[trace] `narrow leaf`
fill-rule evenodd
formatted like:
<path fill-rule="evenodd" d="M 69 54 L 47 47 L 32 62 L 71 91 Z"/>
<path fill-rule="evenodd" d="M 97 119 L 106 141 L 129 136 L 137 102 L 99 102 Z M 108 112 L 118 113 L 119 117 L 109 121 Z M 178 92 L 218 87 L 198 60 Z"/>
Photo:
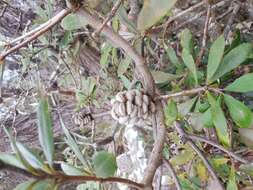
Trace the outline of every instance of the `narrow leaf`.
<path fill-rule="evenodd" d="M 248 147 L 253 148 L 253 129 L 251 128 L 240 128 L 238 129 L 240 137 L 240 141 L 246 145 Z"/>
<path fill-rule="evenodd" d="M 50 166 L 53 166 L 54 146 L 53 135 L 53 128 L 52 124 L 51 113 L 49 112 L 49 108 L 47 98 L 45 97 L 40 97 L 37 114 L 38 116 L 38 122 L 39 136 L 39 140 L 41 145 L 43 149 L 44 154 Z"/>
<path fill-rule="evenodd" d="M 34 168 L 38 169 L 42 169 L 42 170 L 46 169 L 46 166 L 40 158 L 29 150 L 27 147 L 19 142 L 16 142 L 17 147 L 25 160 Z M 48 171 L 47 169 L 46 172 Z"/>
<path fill-rule="evenodd" d="M 195 157 L 195 153 L 193 151 L 189 150 L 185 150 L 181 152 L 179 153 L 181 154 L 178 154 L 171 158 L 170 161 L 173 166 L 180 166 L 185 164 L 189 162 Z"/>
<path fill-rule="evenodd" d="M 121 60 L 121 61 L 118 67 L 117 73 L 118 77 L 119 77 L 125 73 L 129 67 L 129 66 L 131 62 L 132 61 L 130 57 L 126 57 L 125 59 Z"/>
<path fill-rule="evenodd" d="M 128 18 L 128 16 L 127 12 L 124 7 L 122 4 L 117 12 L 117 14 L 121 23 L 129 29 L 129 31 L 136 33 L 137 33 L 137 29 L 136 26 L 133 21 Z"/>
<path fill-rule="evenodd" d="M 234 122 L 236 123 L 238 127 L 245 128 L 249 128 L 252 124 L 253 121 L 252 114 L 251 110 L 241 102 L 235 99 L 231 96 L 227 95 L 224 95 L 224 99 L 227 106 L 229 110 L 231 116 Z"/>
<path fill-rule="evenodd" d="M 30 187 L 29 186 L 29 190 L 31 188 L 33 190 L 54 190 L 55 184 L 55 180 L 47 179 L 49 180 L 44 180 L 38 181 L 35 183 Z"/>
<path fill-rule="evenodd" d="M 163 17 L 167 14 L 169 10 L 173 7 L 177 0 L 169 0 L 171 1 L 165 0 L 145 0 L 144 3 L 143 7 L 139 15 L 137 23 L 138 28 L 140 31 L 144 31 L 149 28 L 155 24 Z"/>
<path fill-rule="evenodd" d="M 197 71 L 195 63 L 193 58 L 189 51 L 187 49 L 183 49 L 182 56 L 182 58 L 185 64 L 190 71 L 192 73 L 196 84 L 198 83 Z"/>
<path fill-rule="evenodd" d="M 211 108 L 208 109 L 202 114 L 201 119 L 203 123 L 204 127 L 210 128 L 213 127 L 214 123 L 213 125 L 213 120 L 212 115 Z"/>
<path fill-rule="evenodd" d="M 71 165 L 64 162 L 62 162 L 61 165 L 62 170 L 66 175 L 73 176 L 83 176 L 84 174 L 85 173 L 81 170 Z"/>
<path fill-rule="evenodd" d="M 16 188 L 12 190 L 29 190 L 30 187 L 34 184 L 34 180 L 30 181 L 27 181 L 16 186 Z"/>
<path fill-rule="evenodd" d="M 171 99 L 169 99 L 168 102 L 168 104 L 165 109 L 165 115 L 166 125 L 170 126 L 168 125 L 170 125 L 177 119 L 178 115 L 178 111 L 176 102 L 175 102 Z"/>
<path fill-rule="evenodd" d="M 171 63 L 175 65 L 177 68 L 181 68 L 182 64 L 181 66 L 180 61 L 177 55 L 176 54 L 175 50 L 169 45 L 166 45 L 164 42 L 164 47 L 167 55 Z"/>
<path fill-rule="evenodd" d="M 191 110 L 193 106 L 196 101 L 197 97 L 193 97 L 195 98 L 190 99 L 185 102 L 178 105 L 178 110 L 180 117 L 183 117 L 187 115 Z"/>
<path fill-rule="evenodd" d="M 193 52 L 194 45 L 193 40 L 192 34 L 190 30 L 188 29 L 186 29 L 182 31 L 180 35 L 180 43 L 183 49 L 184 49 L 188 50 L 191 55 Z"/>
<path fill-rule="evenodd" d="M 27 169 L 24 165 L 17 157 L 18 156 L 12 155 L 14 154 L 2 153 L 0 151 L 0 161 L 2 161 L 2 162 L 12 166 L 14 166 L 18 168 L 26 170 Z"/>
<path fill-rule="evenodd" d="M 241 64 L 248 59 L 250 54 L 252 51 L 252 45 L 249 43 L 243 43 L 229 52 L 229 53 L 225 55 L 222 63 L 221 63 L 213 77 L 211 78 L 211 82 L 216 80 L 223 76 L 223 75 L 239 66 Z"/>
<path fill-rule="evenodd" d="M 228 180 L 227 188 L 225 189 L 230 190 L 238 190 L 237 184 L 236 181 L 235 169 L 232 165 L 229 177 L 229 182 Z"/>
<path fill-rule="evenodd" d="M 80 21 L 78 16 L 75 14 L 70 14 L 68 15 L 61 21 L 61 27 L 62 25 L 63 29 L 68 30 L 74 30 L 79 29 L 87 25 L 86 21 L 85 23 L 83 18 L 82 21 Z"/>
<path fill-rule="evenodd" d="M 207 81 L 209 81 L 212 76 L 213 76 L 220 64 L 222 59 L 225 47 L 225 40 L 222 34 L 220 37 L 215 40 L 210 49 L 208 60 L 207 71 Z"/>
<path fill-rule="evenodd" d="M 151 73 L 156 83 L 162 83 L 170 81 L 177 79 L 181 77 L 180 75 L 176 75 L 160 71 L 151 71 Z"/>
<path fill-rule="evenodd" d="M 86 160 L 84 159 L 83 155 L 80 150 L 74 139 L 72 137 L 67 128 L 66 128 L 64 123 L 60 117 L 60 123 L 64 133 L 66 137 L 66 139 L 65 140 L 68 145 L 74 152 L 77 157 L 80 161 L 84 167 L 88 168 L 88 164 Z"/>
<path fill-rule="evenodd" d="M 95 170 L 96 175 L 99 177 L 103 178 L 107 178 L 113 176 L 114 176 L 115 173 L 117 169 L 116 157 L 112 154 L 104 151 L 100 151 L 95 154 L 93 158 L 93 162 Z"/>
<path fill-rule="evenodd" d="M 253 91 L 253 73 L 248 73 L 250 74 L 246 74 L 241 77 L 237 79 L 232 83 L 228 85 L 225 89 L 226 91 L 239 92 L 244 93 Z"/>
<path fill-rule="evenodd" d="M 16 141 L 8 129 L 4 127 L 4 130 L 8 137 L 9 137 L 11 144 L 12 149 L 15 153 L 17 155 L 15 155 L 17 159 L 21 162 L 26 169 L 27 170 L 33 173 L 34 172 L 34 168 L 25 160 L 17 146 Z"/>
<path fill-rule="evenodd" d="M 224 145 L 229 146 L 230 144 L 228 129 L 228 128 L 227 124 L 226 119 L 218 101 L 215 100 L 213 96 L 209 93 L 206 95 L 208 96 L 208 100 L 211 106 L 211 112 L 213 120 L 214 125 L 216 129 L 217 135 L 219 139 Z"/>

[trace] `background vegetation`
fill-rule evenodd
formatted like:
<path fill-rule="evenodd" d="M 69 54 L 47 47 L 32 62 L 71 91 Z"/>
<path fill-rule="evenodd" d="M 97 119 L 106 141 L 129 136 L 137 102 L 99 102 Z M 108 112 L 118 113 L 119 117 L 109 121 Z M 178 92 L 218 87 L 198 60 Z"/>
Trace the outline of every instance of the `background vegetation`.
<path fill-rule="evenodd" d="M 253 132 L 252 99 L 253 83 L 252 62 L 253 58 L 252 43 L 253 1 L 207 0 L 200 1 L 196 0 L 104 0 L 64 1 L 48 0 L 42 1 L 0 0 L 0 138 L 0 190 L 14 190 L 78 189 L 178 189 L 195 190 L 210 189 L 245 190 L 252 189 L 253 166 L 252 162 Z"/>

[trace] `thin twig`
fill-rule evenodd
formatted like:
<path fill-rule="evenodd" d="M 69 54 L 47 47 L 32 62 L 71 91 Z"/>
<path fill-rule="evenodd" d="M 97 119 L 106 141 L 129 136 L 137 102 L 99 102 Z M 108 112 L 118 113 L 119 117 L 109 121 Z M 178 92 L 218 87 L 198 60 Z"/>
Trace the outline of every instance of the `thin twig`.
<path fill-rule="evenodd" d="M 5 4 L 0 14 L 0 17 L 3 17 L 6 11 L 8 5 L 6 4 Z"/>
<path fill-rule="evenodd" d="M 190 20 L 187 20 L 179 25 L 177 27 L 173 28 L 171 32 L 175 32 L 179 30 L 179 29 L 192 22 L 198 19 L 206 13 L 206 10 L 202 11 L 189 19 Z M 219 7 L 220 7 L 224 6 L 226 2 L 231 1 L 229 0 L 225 0 L 221 1 L 213 5 L 212 4 L 211 10 L 213 10 Z"/>
<path fill-rule="evenodd" d="M 167 99 L 172 98 L 183 96 L 187 96 L 196 94 L 201 93 L 208 91 L 211 91 L 217 94 L 222 94 L 223 89 L 216 88 L 205 86 L 201 87 L 199 87 L 188 90 L 184 90 L 179 92 L 163 95 L 157 96 L 156 95 L 155 100 Z"/>
<path fill-rule="evenodd" d="M 119 8 L 122 2 L 122 0 L 118 0 L 113 7 L 111 11 L 107 17 L 103 22 L 101 26 L 99 27 L 101 28 L 96 29 L 94 33 L 93 32 L 93 36 L 96 36 L 100 34 L 103 29 L 107 24 L 114 16 Z"/>
<path fill-rule="evenodd" d="M 228 35 L 231 30 L 233 22 L 237 14 L 240 9 L 240 6 L 242 6 L 238 3 L 236 3 L 233 9 L 233 11 L 230 17 L 224 30 L 224 35 L 226 40 L 228 37 Z"/>
<path fill-rule="evenodd" d="M 218 187 L 217 186 L 217 190 L 225 190 L 224 186 L 221 183 L 218 177 L 212 167 L 208 160 L 207 160 L 203 154 L 200 150 L 192 140 L 188 140 L 187 142 L 198 155 L 202 160 L 209 172 L 213 178 L 217 183 Z"/>
<path fill-rule="evenodd" d="M 96 181 L 102 183 L 108 183 L 106 182 L 115 183 L 120 183 L 125 184 L 131 187 L 135 188 L 139 190 L 143 190 L 144 186 L 144 184 L 138 183 L 128 179 L 116 177 L 103 178 L 99 178 L 95 176 L 71 176 L 61 175 L 60 177 L 59 175 L 59 179 L 63 180 L 63 182 L 67 182 L 82 181 Z M 57 178 L 58 176 L 53 176 Z"/>
<path fill-rule="evenodd" d="M 179 92 L 171 94 L 163 95 L 157 97 L 154 99 L 166 99 L 182 96 L 186 96 L 195 94 L 203 92 L 207 90 L 207 87 L 197 87 L 199 88 L 195 88 L 190 90 L 186 90 Z"/>
<path fill-rule="evenodd" d="M 12 53 L 27 45 L 29 43 L 33 41 L 43 34 L 45 33 L 58 23 L 66 16 L 71 13 L 71 10 L 69 9 L 65 9 L 52 18 L 51 22 L 45 27 L 35 33 L 31 36 L 27 38 L 27 39 L 13 47 L 5 51 L 1 54 L 0 55 L 0 64 L 4 62 L 3 61 L 6 57 L 7 56 Z"/>
<path fill-rule="evenodd" d="M 197 66 L 199 66 L 201 62 L 203 56 L 205 52 L 207 37 L 209 23 L 210 19 L 211 11 L 211 5 L 207 2 L 208 3 L 207 8 L 207 12 L 205 24 L 204 29 L 202 42 L 202 46 L 197 58 L 196 63 Z"/>
<path fill-rule="evenodd" d="M 187 134 L 184 130 L 180 125 L 178 122 L 175 122 L 174 126 L 179 135 L 181 136 L 183 141 L 188 143 L 192 148 L 198 155 L 202 160 L 212 177 L 217 183 L 218 187 L 216 188 L 219 190 L 224 190 L 224 188 L 215 172 L 214 171 L 210 163 L 209 162 L 200 150 L 196 145 L 191 139 L 187 138 Z"/>
<path fill-rule="evenodd" d="M 165 159 L 164 160 L 165 164 L 171 175 L 174 181 L 177 188 L 177 190 L 182 190 L 182 188 L 180 184 L 179 180 L 175 171 L 173 167 L 169 161 Z"/>
<path fill-rule="evenodd" d="M 48 174 L 42 171 L 40 171 L 37 173 L 41 175 L 34 175 L 24 170 L 8 164 L 0 162 L 0 169 L 4 169 L 17 172 L 29 177 L 32 178 L 40 180 L 47 179 L 54 179 L 59 180 L 59 182 L 65 183 L 77 181 L 87 182 L 88 181 L 94 181 L 102 183 L 108 183 L 106 182 L 116 183 L 120 183 L 125 184 L 134 188 L 141 190 L 144 188 L 144 184 L 138 183 L 128 179 L 117 177 L 101 178 L 94 176 L 70 176 L 66 175 L 60 171 L 56 172 L 52 174 Z"/>
<path fill-rule="evenodd" d="M 169 25 L 169 24 L 178 18 L 182 17 L 183 15 L 187 14 L 192 11 L 202 6 L 206 3 L 205 0 L 201 1 L 201 2 L 194 5 L 183 11 L 172 17 L 171 17 L 161 26 L 159 26 L 164 28 L 165 31 L 168 27 Z"/>
<path fill-rule="evenodd" d="M 212 145 L 214 147 L 215 147 L 229 155 L 229 156 L 234 158 L 236 160 L 242 163 L 247 164 L 250 162 L 246 160 L 237 155 L 233 152 L 228 150 L 222 146 L 212 141 L 196 135 L 187 134 L 187 138 L 188 138 L 194 141 L 198 141 L 206 143 Z"/>

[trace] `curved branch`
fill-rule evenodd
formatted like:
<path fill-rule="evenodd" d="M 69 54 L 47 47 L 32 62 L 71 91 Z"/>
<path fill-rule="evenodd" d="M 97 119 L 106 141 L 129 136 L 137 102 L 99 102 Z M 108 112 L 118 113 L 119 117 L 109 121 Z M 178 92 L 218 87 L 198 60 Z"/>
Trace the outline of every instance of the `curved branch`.
<path fill-rule="evenodd" d="M 152 184 L 153 178 L 157 169 L 161 162 L 162 157 L 162 152 L 165 139 L 166 129 L 164 123 L 164 118 L 163 111 L 162 107 L 161 102 L 156 102 L 156 106 L 157 110 L 156 116 L 157 130 L 157 134 L 154 145 L 149 161 L 147 169 L 146 168 L 144 178 L 142 182 L 148 186 L 152 186 Z"/>
<path fill-rule="evenodd" d="M 144 58 L 140 56 L 134 48 L 130 46 L 128 42 L 106 25 L 101 32 L 110 42 L 119 47 L 123 49 L 127 55 L 133 59 L 135 63 L 135 68 L 140 77 L 140 79 L 142 82 L 145 90 L 147 94 L 149 94 L 152 98 L 155 94 L 155 89 L 154 80 L 145 62 Z M 165 137 L 165 133 L 164 118 L 162 106 L 160 101 L 157 101 L 156 104 L 157 111 L 156 115 L 157 125 L 157 137 L 155 140 L 154 146 L 150 157 L 148 166 L 145 172 L 145 175 L 143 181 L 146 187 L 152 187 L 153 178 L 157 169 L 160 164 L 161 159 L 161 155 L 164 143 Z M 96 29 L 100 28 L 102 26 L 102 22 L 83 9 L 79 9 L 76 13 L 79 17 L 81 21 L 83 19 L 90 25 Z"/>
<path fill-rule="evenodd" d="M 144 59 L 138 53 L 134 48 L 130 46 L 128 42 L 115 32 L 109 27 L 105 25 L 102 29 L 101 33 L 114 45 L 123 49 L 127 55 L 133 59 L 134 60 L 136 69 L 140 77 L 140 79 L 143 83 L 145 91 L 152 97 L 155 93 L 155 87 L 153 78 L 150 72 L 147 67 Z M 79 17 L 81 21 L 82 19 L 91 26 L 96 29 L 100 29 L 103 25 L 101 21 L 93 16 L 85 10 L 81 9 L 76 12 L 76 13 Z"/>

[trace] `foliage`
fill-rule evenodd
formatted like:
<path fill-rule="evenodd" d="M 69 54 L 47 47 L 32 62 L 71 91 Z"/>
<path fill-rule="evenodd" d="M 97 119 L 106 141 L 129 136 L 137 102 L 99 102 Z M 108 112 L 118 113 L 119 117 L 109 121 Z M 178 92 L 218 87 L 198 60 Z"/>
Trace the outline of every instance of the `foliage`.
<path fill-rule="evenodd" d="M 20 50 L 22 69 L 22 78 L 27 75 L 36 80 L 32 80 L 23 85 L 25 92 L 38 95 L 31 98 L 28 105 L 30 109 L 37 108 L 37 127 L 41 151 L 18 141 L 6 126 L 5 132 L 11 141 L 12 153 L 6 153 L 0 152 L 0 161 L 32 174 L 39 178 L 47 175 L 49 180 L 31 180 L 18 185 L 14 190 L 33 189 L 57 189 L 61 184 L 61 179 L 80 177 L 84 183 L 77 186 L 76 190 L 108 188 L 107 184 L 99 183 L 107 179 L 115 178 L 121 167 L 117 163 L 116 158 L 125 152 L 127 138 L 123 139 L 124 127 L 111 124 L 105 124 L 102 118 L 102 124 L 93 123 L 75 131 L 69 130 L 68 126 L 74 125 L 71 119 L 67 120 L 65 116 L 84 110 L 111 110 L 109 101 L 117 92 L 134 88 L 143 88 L 141 78 L 134 69 L 136 65 L 130 57 L 127 52 L 123 52 L 117 45 L 91 34 L 92 30 L 85 19 L 78 17 L 74 11 L 63 19 L 60 24 L 54 27 L 27 47 Z M 143 0 L 137 20 L 133 21 L 127 16 L 131 6 L 125 0 L 120 6 L 116 14 L 112 16 L 110 24 L 115 33 L 121 36 L 140 54 L 145 58 L 146 63 L 153 78 L 158 92 L 152 99 L 164 103 L 163 108 L 165 119 L 167 137 L 163 151 L 163 158 L 169 161 L 174 168 L 180 183 L 183 189 L 189 189 L 216 188 L 209 170 L 196 152 L 187 144 L 189 137 L 180 137 L 175 128 L 175 123 L 179 123 L 182 129 L 189 135 L 203 135 L 217 136 L 217 142 L 224 148 L 242 151 L 245 155 L 252 154 L 253 142 L 253 119 L 252 108 L 253 74 L 251 69 L 245 73 L 237 72 L 242 68 L 252 66 L 252 43 L 240 36 L 244 35 L 237 31 L 234 39 L 227 40 L 223 34 L 211 42 L 207 41 L 207 45 L 204 49 L 204 55 L 201 55 L 202 49 L 200 42 L 190 28 L 184 28 L 178 34 L 166 35 L 167 20 L 171 18 L 177 0 Z M 246 175 L 253 176 L 253 167 L 251 163 L 243 164 L 231 161 L 229 156 L 225 156 L 214 147 L 194 140 L 195 146 L 205 153 L 205 157 L 228 190 L 235 190 L 248 185 L 249 179 Z M 112 15 L 111 10 L 116 1 L 97 1 L 84 1 L 83 8 L 93 15 L 106 17 Z M 100 55 L 98 60 L 85 56 L 93 64 L 97 61 L 99 69 L 94 76 L 90 76 L 89 71 L 85 70 L 86 62 L 77 61 L 84 45 L 95 51 L 99 50 Z M 36 8 L 37 17 L 34 21 L 33 28 L 53 18 L 55 1 L 48 1 L 44 5 Z M 135 137 L 144 141 L 146 154 L 149 157 L 153 143 L 153 134 L 149 132 L 150 126 L 143 128 L 138 128 L 139 136 Z M 63 104 L 73 105 L 71 111 L 63 116 L 61 108 Z M 57 124 L 61 127 L 60 143 L 54 136 L 54 130 Z M 4 50 L 7 42 L 7 38 L 0 36 L 0 51 Z M 106 143 L 108 139 L 112 142 L 114 154 L 111 153 L 112 148 Z M 2 66 L 1 79 L 6 68 Z M 196 64 L 200 57 L 200 65 Z M 245 153 L 244 148 L 250 149 Z M 172 179 L 167 182 L 173 184 Z M 52 70 L 56 72 L 54 77 Z"/>

